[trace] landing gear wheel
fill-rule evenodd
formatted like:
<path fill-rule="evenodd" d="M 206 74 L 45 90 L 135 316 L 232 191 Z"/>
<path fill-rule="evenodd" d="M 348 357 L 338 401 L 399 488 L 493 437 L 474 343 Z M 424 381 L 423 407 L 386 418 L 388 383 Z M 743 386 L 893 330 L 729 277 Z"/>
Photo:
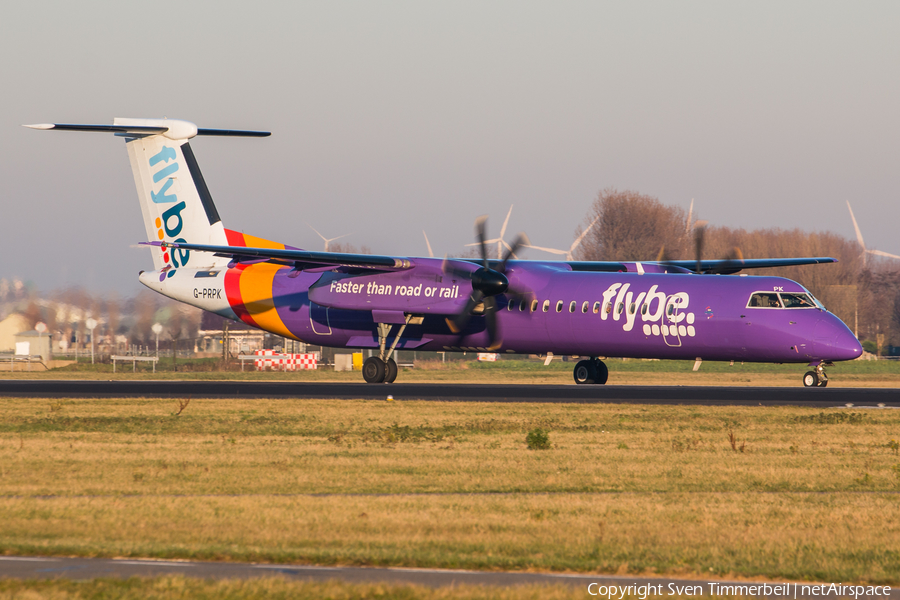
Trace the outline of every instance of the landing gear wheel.
<path fill-rule="evenodd" d="M 828 379 L 826 377 L 825 379 L 821 379 L 818 385 L 818 387 L 827 387 L 828 383 Z"/>
<path fill-rule="evenodd" d="M 393 383 L 397 377 L 398 371 L 398 367 L 396 363 L 392 357 L 387 361 L 385 370 L 384 383 Z"/>
<path fill-rule="evenodd" d="M 593 365 L 594 377 L 594 383 L 602 385 L 607 383 L 609 374 L 608 369 L 604 362 L 599 360 L 595 360 Z"/>
<path fill-rule="evenodd" d="M 384 382 L 386 373 L 386 367 L 384 362 L 378 357 L 369 357 L 364 363 L 362 369 L 364 379 L 368 383 L 380 383 Z"/>
<path fill-rule="evenodd" d="M 809 371 L 804 374 L 803 379 L 803 385 L 806 387 L 816 387 L 820 385 L 818 374 L 814 371 Z"/>
<path fill-rule="evenodd" d="M 594 370 L 592 361 L 582 360 L 577 363 L 574 369 L 573 373 L 576 384 L 590 384 L 594 383 Z"/>

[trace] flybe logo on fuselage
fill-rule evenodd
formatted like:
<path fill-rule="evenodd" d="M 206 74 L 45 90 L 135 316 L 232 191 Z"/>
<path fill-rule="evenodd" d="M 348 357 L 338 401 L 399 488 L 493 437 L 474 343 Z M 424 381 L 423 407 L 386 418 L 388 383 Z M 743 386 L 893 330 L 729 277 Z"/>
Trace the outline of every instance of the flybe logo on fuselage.
<path fill-rule="evenodd" d="M 687 311 L 690 301 L 688 292 L 678 292 L 670 294 L 658 290 L 659 285 L 653 285 L 649 290 L 637 293 L 629 290 L 631 283 L 613 283 L 602 293 L 601 320 L 622 321 L 623 331 L 632 331 L 639 315 L 642 322 L 642 330 L 645 335 L 682 336 L 693 337 L 696 333 L 695 326 L 695 314 Z"/>
<path fill-rule="evenodd" d="M 179 237 L 184 227 L 184 223 L 181 212 L 186 208 L 185 202 L 178 200 L 177 193 L 173 188 L 176 180 L 173 176 L 179 169 L 176 150 L 168 146 L 163 146 L 160 151 L 149 159 L 149 164 L 152 175 L 151 198 L 153 204 L 160 205 L 161 214 L 155 220 L 155 224 L 159 241 L 187 242 L 183 237 Z M 167 264 L 160 276 L 160 281 L 173 276 L 177 268 L 185 266 L 191 258 L 189 250 L 162 248 L 163 261 Z"/>

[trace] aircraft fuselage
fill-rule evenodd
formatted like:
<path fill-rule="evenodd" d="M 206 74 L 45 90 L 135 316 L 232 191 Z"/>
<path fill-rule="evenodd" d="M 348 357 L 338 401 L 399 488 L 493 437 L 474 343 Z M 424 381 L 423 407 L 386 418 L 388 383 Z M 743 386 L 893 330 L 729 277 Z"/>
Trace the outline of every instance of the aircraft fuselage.
<path fill-rule="evenodd" d="M 532 291 L 525 296 L 497 295 L 502 342 L 496 351 L 511 354 L 543 354 L 675 359 L 732 360 L 750 362 L 820 363 L 859 357 L 860 344 L 841 320 L 818 305 L 796 308 L 747 306 L 753 293 L 809 294 L 803 286 L 789 279 L 774 277 L 623 272 L 605 273 L 571 271 L 562 263 L 511 261 L 507 274 L 511 282 Z M 396 349 L 484 351 L 490 345 L 484 317 L 474 316 L 462 332 L 452 333 L 444 320 L 463 306 L 471 289 L 467 280 L 443 273 L 440 260 L 415 258 L 413 268 L 398 272 L 349 274 L 331 268 L 309 272 L 263 263 L 213 270 L 180 269 L 174 277 L 160 277 L 157 271 L 142 274 L 144 284 L 170 297 L 289 338 L 316 345 L 347 348 L 379 348 L 377 323 L 402 324 L 407 314 L 423 317 L 421 323 L 408 325 Z"/>

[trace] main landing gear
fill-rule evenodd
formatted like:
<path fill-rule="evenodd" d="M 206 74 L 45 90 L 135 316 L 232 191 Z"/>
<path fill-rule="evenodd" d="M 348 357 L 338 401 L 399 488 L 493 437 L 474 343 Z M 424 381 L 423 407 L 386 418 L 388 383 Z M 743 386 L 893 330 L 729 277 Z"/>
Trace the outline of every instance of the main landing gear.
<path fill-rule="evenodd" d="M 386 350 L 386 344 L 393 325 L 384 323 L 378 323 L 377 328 L 379 340 L 379 355 L 370 357 L 363 363 L 362 369 L 364 380 L 368 383 L 394 383 L 398 373 L 398 367 L 392 355 L 408 324 L 421 324 L 424 318 L 420 316 L 406 315 L 405 322 L 401 324 L 400 328 L 389 349 Z"/>
<path fill-rule="evenodd" d="M 386 362 L 379 357 L 374 356 L 368 358 L 364 363 L 362 369 L 364 379 L 368 383 L 392 383 L 396 378 L 398 371 L 397 365 L 392 357 Z"/>
<path fill-rule="evenodd" d="M 590 358 L 592 359 L 579 361 L 576 365 L 573 373 L 576 384 L 606 384 L 608 377 L 608 368 L 602 361 L 594 357 Z"/>
<path fill-rule="evenodd" d="M 832 363 L 819 363 L 818 365 L 814 365 L 816 370 L 806 372 L 803 377 L 803 385 L 806 387 L 826 387 L 828 383 L 828 378 L 824 370 L 824 366 L 832 366 Z"/>

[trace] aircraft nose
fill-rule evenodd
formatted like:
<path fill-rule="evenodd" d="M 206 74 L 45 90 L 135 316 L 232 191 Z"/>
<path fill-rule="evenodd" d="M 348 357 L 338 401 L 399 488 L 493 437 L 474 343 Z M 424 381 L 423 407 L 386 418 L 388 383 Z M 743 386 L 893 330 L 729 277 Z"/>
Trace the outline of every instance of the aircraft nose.
<path fill-rule="evenodd" d="M 862 353 L 861 343 L 851 331 L 845 327 L 846 331 L 839 333 L 834 348 L 836 355 L 832 360 L 852 360 L 858 358 Z"/>
<path fill-rule="evenodd" d="M 817 354 L 823 359 L 831 361 L 838 361 L 851 360 L 859 357 L 862 353 L 861 344 L 845 324 L 834 315 L 829 314 L 816 324 L 814 332 Z"/>

